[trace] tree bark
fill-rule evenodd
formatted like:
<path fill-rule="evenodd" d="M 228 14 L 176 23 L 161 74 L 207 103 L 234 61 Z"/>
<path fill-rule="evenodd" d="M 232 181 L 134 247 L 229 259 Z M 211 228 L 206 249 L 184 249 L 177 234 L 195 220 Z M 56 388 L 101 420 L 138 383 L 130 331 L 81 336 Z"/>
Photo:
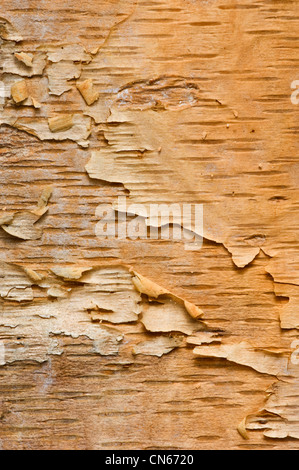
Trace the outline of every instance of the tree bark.
<path fill-rule="evenodd" d="M 299 449 L 299 369 L 297 356 L 299 340 L 298 160 L 298 2 L 237 0 L 194 1 L 190 0 L 51 0 L 2 0 L 0 11 L 0 160 L 1 168 L 0 223 L 1 275 L 0 298 L 0 449 L 144 449 Z M 150 217 L 159 204 L 170 211 L 169 228 L 163 219 Z M 198 218 L 184 217 L 184 207 L 197 212 Z M 103 238 L 106 227 L 117 231 Z"/>

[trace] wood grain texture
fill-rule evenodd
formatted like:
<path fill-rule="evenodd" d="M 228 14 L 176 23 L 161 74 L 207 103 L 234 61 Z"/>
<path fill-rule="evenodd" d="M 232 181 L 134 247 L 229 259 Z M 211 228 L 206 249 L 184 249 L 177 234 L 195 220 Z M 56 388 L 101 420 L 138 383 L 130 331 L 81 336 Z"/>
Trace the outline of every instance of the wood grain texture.
<path fill-rule="evenodd" d="M 299 449 L 299 369 L 296 353 L 299 343 L 298 156 L 298 106 L 291 101 L 292 83 L 299 79 L 298 64 L 299 28 L 298 1 L 236 0 L 70 0 L 2 0 L 0 8 L 0 71 L 1 75 L 0 130 L 0 251 L 0 340 L 6 354 L 0 359 L 0 449 Z M 118 197 L 126 197 L 129 204 L 204 204 L 203 248 L 194 251 L 186 250 L 184 242 L 167 239 L 105 240 L 97 236 L 101 205 L 115 210 Z M 26 93 L 14 100 L 12 92 L 20 81 Z"/>

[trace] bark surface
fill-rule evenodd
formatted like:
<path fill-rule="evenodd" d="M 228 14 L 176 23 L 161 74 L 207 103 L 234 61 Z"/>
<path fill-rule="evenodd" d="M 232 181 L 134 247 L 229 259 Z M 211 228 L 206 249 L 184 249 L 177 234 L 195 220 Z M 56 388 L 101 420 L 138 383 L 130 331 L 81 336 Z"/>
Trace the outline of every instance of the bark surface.
<path fill-rule="evenodd" d="M 298 68 L 299 28 L 298 1 L 232 0 L 2 0 L 0 8 L 0 253 L 0 449 L 299 449 L 299 232 L 298 145 L 299 73 Z M 148 215 L 151 204 L 203 205 L 203 226 L 201 230 L 188 220 L 180 223 L 174 213 L 171 226 L 196 236 L 192 243 L 167 238 L 163 221 L 152 222 Z M 155 229 L 159 239 L 101 239 L 101 218 L 106 214 L 115 215 L 122 229 L 137 229 L 148 236 Z M 118 206 L 119 197 L 126 198 L 127 208 Z"/>

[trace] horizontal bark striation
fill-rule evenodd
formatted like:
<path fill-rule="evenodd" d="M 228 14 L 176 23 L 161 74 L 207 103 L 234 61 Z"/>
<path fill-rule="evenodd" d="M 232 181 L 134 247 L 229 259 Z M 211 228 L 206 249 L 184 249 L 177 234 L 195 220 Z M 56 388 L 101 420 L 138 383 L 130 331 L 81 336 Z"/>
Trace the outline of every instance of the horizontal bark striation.
<path fill-rule="evenodd" d="M 296 2 L 234 1 L 195 2 L 191 0 L 69 1 L 36 1 L 2 0 L 0 16 L 0 65 L 5 97 L 0 104 L 0 226 L 1 273 L 0 302 L 0 339 L 5 348 L 5 359 L 0 361 L 0 449 L 299 449 L 298 367 L 290 360 L 298 341 L 299 303 L 297 118 L 299 109 L 291 101 L 291 85 L 297 78 L 298 18 Z M 113 211 L 119 196 L 127 196 L 129 203 L 187 203 L 204 205 L 203 249 L 186 252 L 184 243 L 170 240 L 103 240 L 96 235 L 101 203 Z"/>

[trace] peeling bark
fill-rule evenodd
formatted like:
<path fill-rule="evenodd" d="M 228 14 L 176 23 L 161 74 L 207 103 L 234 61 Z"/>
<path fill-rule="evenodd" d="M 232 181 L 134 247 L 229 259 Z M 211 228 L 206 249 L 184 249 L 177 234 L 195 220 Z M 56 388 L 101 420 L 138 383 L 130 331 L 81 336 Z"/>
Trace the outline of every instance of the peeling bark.
<path fill-rule="evenodd" d="M 35 1 L 3 0 L 0 22 L 0 93 L 1 171 L 0 223 L 1 227 L 0 300 L 0 449 L 63 449 L 153 449 L 299 449 L 298 370 L 299 290 L 297 120 L 298 106 L 290 99 L 296 77 L 298 16 L 296 2 L 234 1 L 195 2 L 190 0 L 70 1 Z M 100 238 L 97 228 L 105 210 L 124 226 L 139 216 L 139 226 L 146 235 L 154 229 L 159 238 Z M 194 238 L 192 250 L 183 240 L 170 238 L 163 213 L 161 219 L 150 219 L 150 205 L 176 205 L 168 222 Z M 181 214 L 184 204 L 203 205 L 203 227 Z M 127 209 L 118 206 L 118 197 L 126 197 Z"/>

